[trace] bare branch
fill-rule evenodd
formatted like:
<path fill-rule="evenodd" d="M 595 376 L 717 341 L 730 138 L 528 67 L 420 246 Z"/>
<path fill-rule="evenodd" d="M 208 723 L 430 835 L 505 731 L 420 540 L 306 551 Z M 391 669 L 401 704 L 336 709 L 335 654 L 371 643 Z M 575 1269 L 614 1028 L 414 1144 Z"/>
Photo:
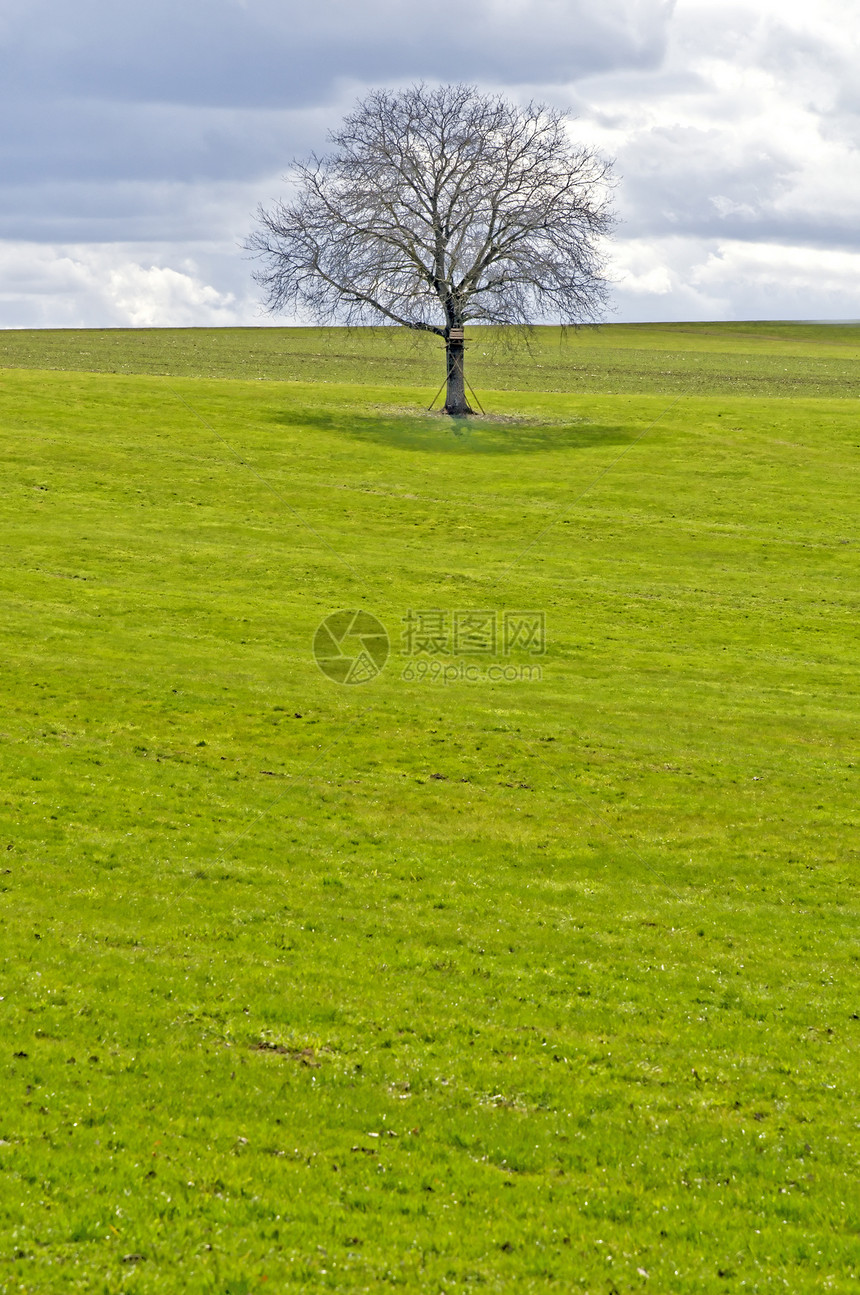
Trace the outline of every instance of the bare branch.
<path fill-rule="evenodd" d="M 330 136 L 331 152 L 293 165 L 298 194 L 294 202 L 259 209 L 257 227 L 245 244 L 261 261 L 256 277 L 272 311 L 301 306 L 321 321 L 368 322 L 378 318 L 445 337 L 469 321 L 525 325 L 547 317 L 566 325 L 597 319 L 607 295 L 602 242 L 615 223 L 609 203 L 612 166 L 594 150 L 571 143 L 566 114 L 538 103 L 520 107 L 466 85 L 431 87 L 421 84 L 404 91 L 373 90 Z"/>

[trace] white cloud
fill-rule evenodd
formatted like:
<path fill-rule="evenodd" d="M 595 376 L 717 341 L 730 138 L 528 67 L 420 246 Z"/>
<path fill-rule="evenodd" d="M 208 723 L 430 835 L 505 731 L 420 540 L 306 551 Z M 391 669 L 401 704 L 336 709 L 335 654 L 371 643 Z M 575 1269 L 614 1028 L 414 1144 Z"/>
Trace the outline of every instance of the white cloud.
<path fill-rule="evenodd" d="M 836 307 L 841 318 L 856 314 L 860 296 L 860 253 L 730 241 L 718 245 L 694 271 L 693 282 L 697 288 L 707 288 L 739 280 L 746 284 L 747 291 L 762 301 L 777 299 L 792 307 L 791 314 L 802 308 L 805 317 L 821 317 L 817 312 L 809 313 L 807 303 L 829 301 Z"/>
<path fill-rule="evenodd" d="M 678 0 L 665 58 L 658 70 L 617 72 L 583 80 L 577 86 L 578 134 L 616 155 L 622 180 L 618 193 L 622 224 L 613 254 L 619 277 L 616 299 L 620 318 L 682 318 L 855 317 L 858 313 L 858 274 L 860 267 L 860 136 L 856 114 L 856 69 L 860 44 L 860 12 L 846 0 L 822 0 L 818 6 L 794 5 L 783 0 L 742 0 L 727 6 L 710 0 Z"/>
<path fill-rule="evenodd" d="M 579 86 L 582 133 L 617 155 L 624 182 L 620 191 L 622 211 L 631 233 L 666 233 L 670 228 L 703 234 L 785 240 L 787 235 L 813 242 L 856 244 L 860 217 L 860 165 L 856 134 L 842 128 L 838 105 L 842 89 L 853 82 L 853 71 L 832 44 L 823 44 L 827 24 L 816 30 L 814 43 L 805 43 L 785 19 L 768 22 L 752 4 L 726 10 L 692 0 L 681 0 L 664 64 L 656 74 L 621 74 L 588 80 Z M 842 79 L 834 74 L 828 55 L 838 56 Z M 781 73 L 771 65 L 781 51 L 785 64 Z M 746 11 L 747 26 L 738 18 Z"/>
<path fill-rule="evenodd" d="M 132 326 L 159 326 L 168 321 L 177 326 L 189 325 L 204 318 L 213 323 L 230 321 L 235 300 L 232 294 L 224 294 L 190 274 L 167 267 L 143 266 L 132 263 L 111 269 L 105 288 L 105 295 L 119 314 L 125 315 Z"/>
<path fill-rule="evenodd" d="M 718 240 L 671 236 L 665 238 L 620 240 L 614 249 L 612 260 L 620 318 L 633 320 L 782 319 L 854 319 L 860 314 L 860 252 L 732 240 Z"/>
<path fill-rule="evenodd" d="M 173 266 L 164 264 L 165 250 L 113 245 L 94 245 L 55 247 L 42 244 L 0 243 L 0 327 L 74 327 L 219 325 L 268 322 L 257 316 L 251 286 L 243 298 L 208 281 L 199 264 L 185 255 Z"/>

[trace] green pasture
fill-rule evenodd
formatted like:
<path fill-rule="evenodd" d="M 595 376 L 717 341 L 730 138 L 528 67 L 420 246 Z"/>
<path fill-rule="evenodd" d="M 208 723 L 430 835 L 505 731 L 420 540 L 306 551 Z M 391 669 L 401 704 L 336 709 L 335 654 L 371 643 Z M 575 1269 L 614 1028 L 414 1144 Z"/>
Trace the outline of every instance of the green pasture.
<path fill-rule="evenodd" d="M 860 447 L 860 328 L 760 323 L 536 331 L 529 352 L 474 329 L 469 373 L 489 416 L 462 424 L 423 412 L 441 378 L 439 347 L 392 332 L 284 329 L 20 332 L 0 334 L 4 706 L 1 718 L 0 1291 L 245 1295 L 248 1291 L 563 1292 L 846 1292 L 857 1288 L 858 451 Z M 366 684 L 334 684 L 315 664 L 311 642 L 325 616 L 358 607 L 380 619 L 392 642 L 385 669 Z M 471 612 L 499 629 L 495 649 L 455 650 L 452 628 Z M 503 625 L 542 615 L 546 638 L 503 643 Z M 441 640 L 418 654 L 409 627 L 436 614 Z"/>

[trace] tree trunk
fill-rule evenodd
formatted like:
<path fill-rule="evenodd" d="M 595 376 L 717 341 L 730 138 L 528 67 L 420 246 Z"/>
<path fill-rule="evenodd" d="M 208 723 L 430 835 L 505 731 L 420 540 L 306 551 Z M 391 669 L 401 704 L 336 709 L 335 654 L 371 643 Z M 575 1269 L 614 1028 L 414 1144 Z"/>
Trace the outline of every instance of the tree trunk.
<path fill-rule="evenodd" d="M 443 412 L 453 416 L 464 416 L 475 413 L 466 401 L 464 371 L 464 343 L 462 338 L 450 338 L 446 338 L 447 381 L 446 400 Z"/>

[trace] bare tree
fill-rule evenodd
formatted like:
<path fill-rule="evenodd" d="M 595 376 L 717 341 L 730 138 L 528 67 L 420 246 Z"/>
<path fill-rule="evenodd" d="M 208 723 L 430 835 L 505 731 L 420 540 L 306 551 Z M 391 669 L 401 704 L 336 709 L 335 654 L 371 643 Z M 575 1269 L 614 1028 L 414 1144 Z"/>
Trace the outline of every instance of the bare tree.
<path fill-rule="evenodd" d="M 524 108 L 466 85 L 429 87 L 422 84 L 403 91 L 376 90 L 370 93 L 329 137 L 332 152 L 293 164 L 298 197 L 292 202 L 258 210 L 258 226 L 245 245 L 263 261 L 255 278 L 265 289 L 270 310 L 304 306 L 320 321 L 366 322 L 380 319 L 437 335 L 446 342 L 447 414 L 471 414 L 465 391 L 463 329 L 468 322 L 527 325 L 543 317 L 569 325 L 596 319 L 607 295 L 600 240 L 614 224 L 607 197 L 612 165 L 593 150 L 570 143 L 565 113 L 533 102 Z"/>

